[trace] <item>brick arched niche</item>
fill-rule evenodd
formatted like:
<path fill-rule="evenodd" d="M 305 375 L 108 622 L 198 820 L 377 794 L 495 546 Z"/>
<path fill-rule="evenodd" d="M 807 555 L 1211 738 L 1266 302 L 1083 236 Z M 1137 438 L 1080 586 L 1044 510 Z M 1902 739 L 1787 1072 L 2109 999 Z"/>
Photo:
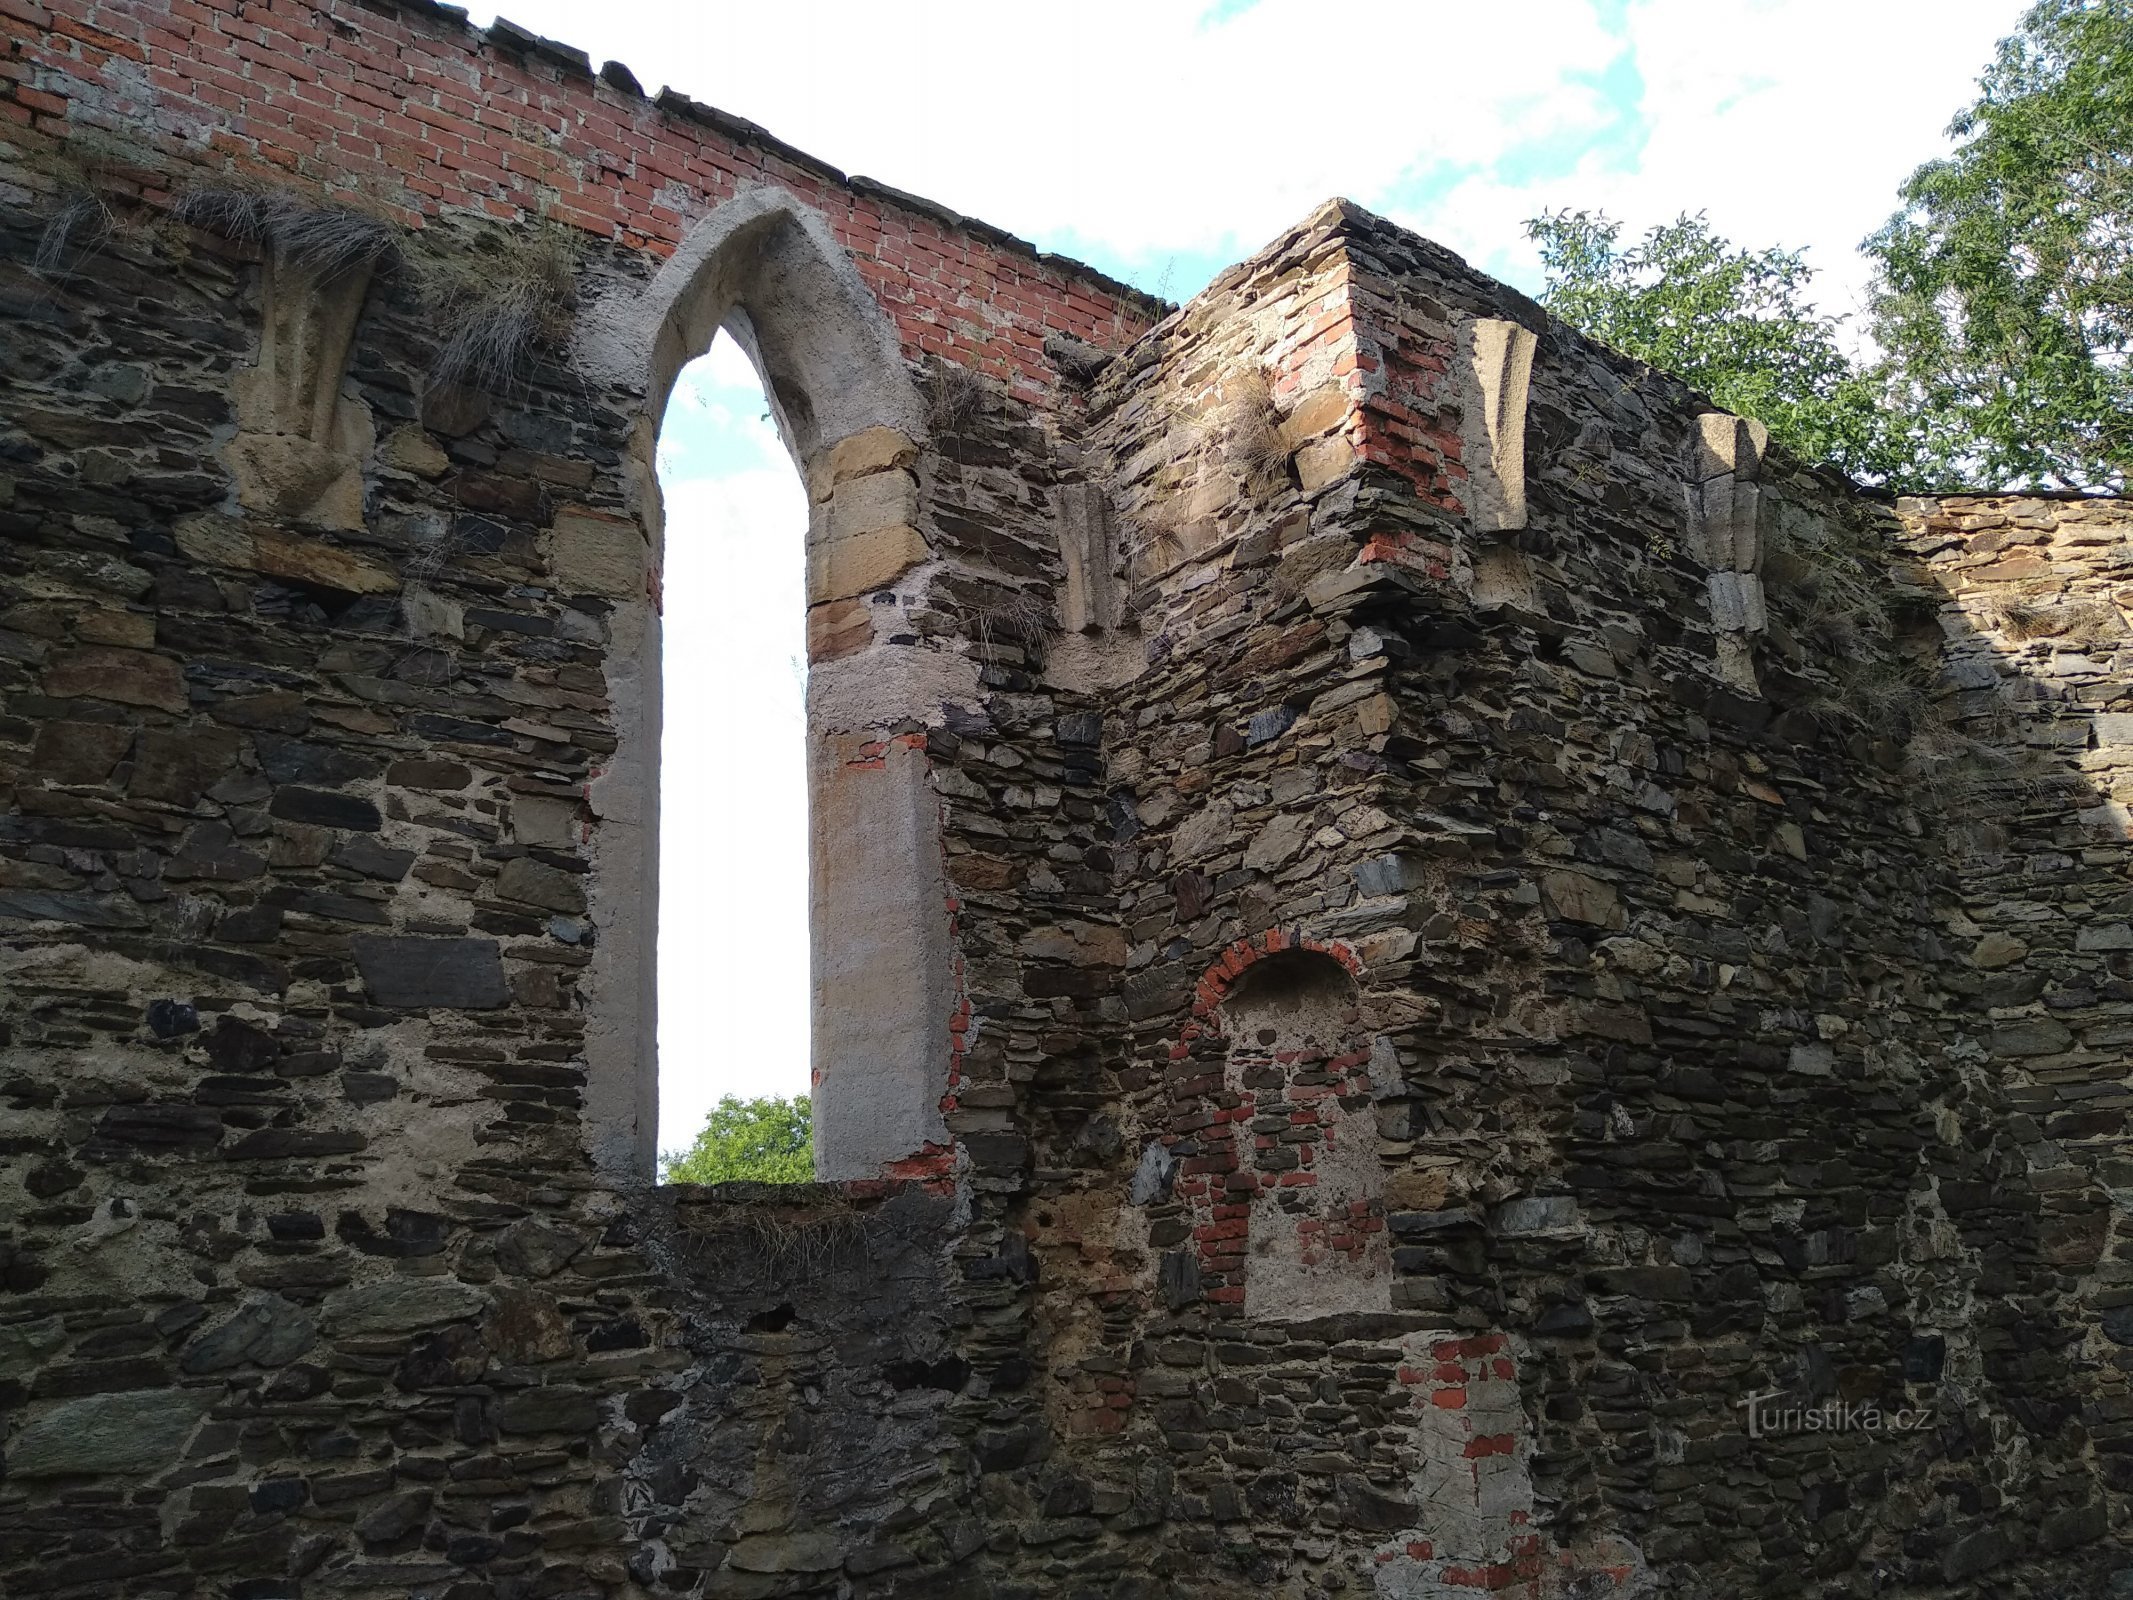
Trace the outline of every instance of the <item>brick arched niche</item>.
<path fill-rule="evenodd" d="M 591 796 L 599 816 L 593 901 L 600 932 L 589 1033 L 588 1139 L 604 1172 L 641 1181 L 654 1163 L 657 1071 L 655 964 L 660 716 L 658 572 L 665 533 L 652 452 L 669 395 L 681 369 L 726 329 L 756 363 L 781 432 L 809 488 L 808 588 L 813 1080 L 818 1177 L 855 1179 L 947 1145 L 942 1111 L 954 1005 L 954 965 L 938 815 L 919 728 L 938 720 L 944 702 L 975 697 L 975 670 L 953 641 L 923 646 L 904 621 L 925 603 L 934 566 L 920 511 L 917 466 L 926 415 L 890 323 L 822 217 L 785 191 L 765 188 L 736 197 L 695 227 L 642 292 L 616 293 L 589 310 L 575 356 L 635 406 L 630 492 L 653 580 L 617 621 L 608 677 L 621 744 Z M 716 1019 L 706 1019 L 705 1052 L 717 1050 Z"/>
<path fill-rule="evenodd" d="M 1224 1050 L 1219 1107 L 1230 1129 L 1228 1159 L 1214 1161 L 1201 1197 L 1202 1281 L 1220 1281 L 1248 1319 L 1301 1320 L 1339 1313 L 1390 1310 L 1391 1267 L 1370 1075 L 1372 1043 L 1359 989 L 1361 962 L 1347 946 L 1276 929 L 1234 945 L 1202 975 L 1186 1040 L 1209 1038 Z"/>

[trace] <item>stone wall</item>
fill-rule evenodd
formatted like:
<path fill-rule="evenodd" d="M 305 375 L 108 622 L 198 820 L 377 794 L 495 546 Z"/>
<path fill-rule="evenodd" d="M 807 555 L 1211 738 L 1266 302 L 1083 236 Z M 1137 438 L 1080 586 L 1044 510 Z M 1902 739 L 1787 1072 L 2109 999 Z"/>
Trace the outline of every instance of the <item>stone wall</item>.
<path fill-rule="evenodd" d="M 476 37 L 440 8 L 0 4 L 11 25 L 0 153 L 0 695 L 0 1097 L 0 1583 L 19 1594 L 950 1596 L 2103 1596 L 2124 1565 L 2126 848 L 2125 507 L 2038 499 L 1887 503 L 1768 451 L 1759 430 L 1586 340 L 1423 240 L 1334 202 L 1176 312 L 862 180 L 502 25 Z M 698 1191 L 646 1183 L 660 522 L 649 452 L 667 382 L 724 325 L 756 354 L 809 491 L 818 1090 L 836 1184 Z M 424 261 L 533 259 L 567 262 L 566 322 L 511 370 L 446 379 Z M 1747 1415 L 1848 1405 L 1846 1429 Z"/>

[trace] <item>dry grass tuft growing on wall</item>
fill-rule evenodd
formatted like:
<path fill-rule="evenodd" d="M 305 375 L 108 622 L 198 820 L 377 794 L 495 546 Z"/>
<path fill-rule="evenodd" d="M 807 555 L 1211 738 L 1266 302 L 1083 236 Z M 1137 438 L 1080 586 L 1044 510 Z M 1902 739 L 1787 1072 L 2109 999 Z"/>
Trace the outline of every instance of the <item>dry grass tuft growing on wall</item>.
<path fill-rule="evenodd" d="M 1287 467 L 1291 455 L 1280 434 L 1281 416 L 1273 400 L 1270 385 L 1263 370 L 1254 368 L 1229 382 L 1211 420 L 1221 439 L 1223 455 L 1235 473 L 1247 483 L 1265 478 Z"/>
<path fill-rule="evenodd" d="M 1002 644 L 1020 649 L 1032 667 L 1042 667 L 1045 644 L 1056 625 L 1049 603 L 1032 590 L 1017 588 L 971 607 L 968 614 L 970 627 L 983 654 L 990 656 Z"/>
<path fill-rule="evenodd" d="M 928 428 L 938 442 L 950 440 L 961 433 L 983 413 L 985 397 L 984 382 L 968 369 L 949 363 L 937 363 L 929 374 L 926 398 Z"/>
<path fill-rule="evenodd" d="M 399 232 L 391 222 L 351 205 L 318 202 L 265 184 L 233 183 L 199 183 L 178 192 L 170 210 L 176 220 L 231 240 L 273 250 L 292 265 L 328 280 L 355 268 L 373 268 L 396 254 Z"/>
<path fill-rule="evenodd" d="M 85 183 L 67 185 L 61 192 L 57 206 L 44 224 L 31 263 L 31 270 L 41 278 L 63 278 L 106 243 L 117 227 L 112 210 L 92 186 Z"/>
<path fill-rule="evenodd" d="M 469 238 L 427 240 L 409 256 L 409 267 L 422 303 L 445 332 L 429 371 L 430 382 L 499 393 L 523 382 L 539 353 L 567 345 L 574 322 L 581 237 L 572 229 L 550 221 L 517 228 L 491 230 Z"/>

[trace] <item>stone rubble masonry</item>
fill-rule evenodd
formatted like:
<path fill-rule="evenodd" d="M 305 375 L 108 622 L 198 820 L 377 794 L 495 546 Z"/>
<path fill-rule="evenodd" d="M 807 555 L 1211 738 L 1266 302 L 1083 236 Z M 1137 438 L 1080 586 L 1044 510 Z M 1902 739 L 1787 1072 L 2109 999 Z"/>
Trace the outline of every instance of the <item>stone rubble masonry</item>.
<path fill-rule="evenodd" d="M 2006 494 L 1890 502 L 1769 449 L 1758 431 L 1357 206 L 1331 201 L 1177 310 L 775 141 L 516 28 L 413 2 L 0 1 L 0 1413 L 0 1589 L 11 1596 L 1193 1597 L 2104 1597 L 2124 1593 L 2133 1436 L 2128 1044 L 2133 1044 L 2133 512 L 2114 502 Z M 659 728 L 658 364 L 728 320 L 761 357 L 808 482 L 818 1110 L 830 1183 L 697 1189 L 648 1181 L 653 864 Z M 354 193 L 446 250 L 540 217 L 579 230 L 578 337 L 493 394 L 429 380 L 441 330 L 403 272 L 304 291 L 287 258 L 168 218 L 189 181 Z M 1926 1414 L 1928 1427 L 1746 1434 L 1744 1400 Z M 655 998 L 714 1049 L 721 1018 L 689 991 Z"/>

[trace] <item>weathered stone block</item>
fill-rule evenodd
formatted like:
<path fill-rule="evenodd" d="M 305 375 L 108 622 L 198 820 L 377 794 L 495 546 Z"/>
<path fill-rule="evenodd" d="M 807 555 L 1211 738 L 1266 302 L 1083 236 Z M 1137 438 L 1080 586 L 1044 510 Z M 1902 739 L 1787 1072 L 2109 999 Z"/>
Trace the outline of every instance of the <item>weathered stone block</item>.
<path fill-rule="evenodd" d="M 642 530 L 634 520 L 571 507 L 561 512 L 541 539 L 541 553 L 558 588 L 566 593 L 602 595 L 617 598 L 642 598 L 646 595 L 650 569 L 650 551 Z"/>
<path fill-rule="evenodd" d="M 499 873 L 497 881 L 498 892 L 502 897 L 572 915 L 584 913 L 587 903 L 582 877 L 551 867 L 527 856 L 506 861 Z"/>
<path fill-rule="evenodd" d="M 1566 871 L 1552 871 L 1542 875 L 1541 890 L 1544 907 L 1550 917 L 1597 926 L 1620 926 L 1622 921 L 1618 894 L 1611 884 L 1585 874 Z"/>
<path fill-rule="evenodd" d="M 916 522 L 918 513 L 917 483 L 910 474 L 901 470 L 878 472 L 840 482 L 835 489 L 829 513 L 826 532 L 829 543 L 837 543 L 881 530 L 908 526 Z"/>
<path fill-rule="evenodd" d="M 877 425 L 838 441 L 829 448 L 828 469 L 832 484 L 887 470 L 909 468 L 917 458 L 916 446 L 904 434 L 890 427 Z"/>
<path fill-rule="evenodd" d="M 372 999 L 380 1005 L 413 1009 L 432 1007 L 490 1010 L 510 1003 L 497 942 L 491 939 L 359 936 L 351 941 L 357 964 Z"/>
<path fill-rule="evenodd" d="M 44 674 L 44 691 L 55 698 L 82 697 L 183 713 L 189 704 L 180 665 L 173 659 L 140 651 L 105 648 L 82 648 L 55 655 Z"/>
<path fill-rule="evenodd" d="M 876 527 L 852 535 L 812 544 L 808 551 L 808 595 L 812 604 L 851 598 L 889 587 L 900 575 L 927 559 L 930 553 L 923 538 L 914 527 L 902 524 Z"/>
<path fill-rule="evenodd" d="M 870 609 L 863 600 L 849 599 L 810 605 L 807 620 L 809 661 L 816 662 L 835 660 L 864 648 L 872 642 L 872 622 Z"/>
<path fill-rule="evenodd" d="M 486 1297 L 479 1289 L 446 1277 L 393 1280 L 339 1290 L 326 1297 L 320 1316 L 327 1334 L 336 1337 L 408 1332 L 476 1316 L 486 1305 Z"/>
<path fill-rule="evenodd" d="M 99 1394 L 68 1402 L 21 1425 L 7 1442 L 4 1458 L 7 1475 L 14 1479 L 93 1474 L 146 1475 L 176 1465 L 183 1446 L 222 1395 L 218 1388 L 166 1389 Z"/>
<path fill-rule="evenodd" d="M 397 571 L 370 557 L 326 542 L 323 538 L 299 536 L 266 525 L 243 522 L 215 513 L 204 513 L 177 523 L 173 533 L 180 550 L 203 565 L 227 570 L 248 571 L 349 594 L 383 594 L 397 592 L 401 585 Z"/>
<path fill-rule="evenodd" d="M 127 786 L 128 798 L 162 802 L 187 807 L 194 805 L 237 760 L 242 743 L 236 734 L 214 727 L 195 727 L 180 731 L 144 730 L 134 751 L 133 770 Z"/>

